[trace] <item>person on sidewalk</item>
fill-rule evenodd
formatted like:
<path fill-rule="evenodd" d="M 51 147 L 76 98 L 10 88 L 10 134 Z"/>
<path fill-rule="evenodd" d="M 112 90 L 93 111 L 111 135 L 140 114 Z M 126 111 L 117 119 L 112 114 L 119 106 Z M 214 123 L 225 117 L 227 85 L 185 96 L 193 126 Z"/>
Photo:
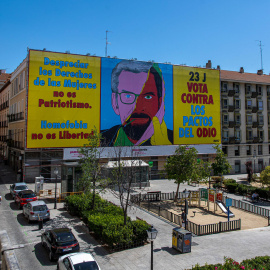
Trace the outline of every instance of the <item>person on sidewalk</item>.
<path fill-rule="evenodd" d="M 0 205 L 2 201 L 2 196 L 0 194 Z"/>

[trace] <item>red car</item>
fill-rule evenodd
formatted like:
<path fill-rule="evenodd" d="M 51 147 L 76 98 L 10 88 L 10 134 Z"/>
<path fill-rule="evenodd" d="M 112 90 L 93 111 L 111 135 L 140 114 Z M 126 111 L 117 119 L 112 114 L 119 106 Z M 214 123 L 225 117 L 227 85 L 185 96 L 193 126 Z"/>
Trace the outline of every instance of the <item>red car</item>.
<path fill-rule="evenodd" d="M 16 194 L 15 201 L 18 205 L 18 207 L 20 210 L 23 206 L 24 205 L 31 201 L 35 201 L 38 200 L 36 194 L 31 190 L 25 190 L 21 191 Z"/>

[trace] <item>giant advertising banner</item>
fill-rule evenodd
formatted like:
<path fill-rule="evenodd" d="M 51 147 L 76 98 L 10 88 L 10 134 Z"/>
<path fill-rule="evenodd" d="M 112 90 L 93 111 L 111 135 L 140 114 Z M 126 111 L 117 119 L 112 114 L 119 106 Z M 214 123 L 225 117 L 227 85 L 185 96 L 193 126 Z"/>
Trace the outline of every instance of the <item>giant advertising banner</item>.
<path fill-rule="evenodd" d="M 88 142 L 88 137 L 95 127 L 102 135 L 102 146 L 147 146 L 187 144 L 207 144 L 220 143 L 220 92 L 219 71 L 146 62 L 76 55 L 30 50 L 29 55 L 28 119 L 27 124 L 27 148 L 81 147 Z"/>
<path fill-rule="evenodd" d="M 100 58 L 66 54 L 30 50 L 29 55 L 29 80 L 27 122 L 27 148 L 34 148 L 75 147 L 81 146 L 86 143 L 89 135 L 95 127 L 99 130 L 100 126 Z"/>
<path fill-rule="evenodd" d="M 178 66 L 174 66 L 173 70 L 174 82 L 174 93 L 173 97 L 174 107 L 174 144 L 208 144 L 221 143 L 220 138 L 221 134 L 220 129 L 221 124 L 220 121 L 220 86 L 219 70 L 215 70 Z"/>

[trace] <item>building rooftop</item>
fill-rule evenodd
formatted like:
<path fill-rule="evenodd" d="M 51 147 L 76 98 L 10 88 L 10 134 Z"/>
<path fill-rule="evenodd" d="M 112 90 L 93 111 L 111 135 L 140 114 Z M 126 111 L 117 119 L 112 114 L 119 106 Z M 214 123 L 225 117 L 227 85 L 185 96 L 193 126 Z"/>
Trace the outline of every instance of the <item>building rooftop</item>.
<path fill-rule="evenodd" d="M 220 78 L 221 82 L 223 80 L 241 82 L 250 83 L 269 84 L 270 86 L 270 75 L 264 75 L 266 74 L 260 75 L 259 75 L 255 73 L 243 73 L 235 71 L 220 70 Z"/>

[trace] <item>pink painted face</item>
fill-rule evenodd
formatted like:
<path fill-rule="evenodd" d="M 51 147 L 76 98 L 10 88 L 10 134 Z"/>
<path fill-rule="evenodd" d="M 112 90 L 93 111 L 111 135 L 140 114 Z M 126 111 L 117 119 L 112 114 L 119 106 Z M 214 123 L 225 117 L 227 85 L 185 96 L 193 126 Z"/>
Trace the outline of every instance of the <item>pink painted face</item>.
<path fill-rule="evenodd" d="M 117 100 L 118 104 L 116 104 L 115 97 L 116 94 L 113 94 L 112 99 L 114 109 L 116 113 L 120 116 L 121 122 L 126 133 L 131 140 L 131 141 L 135 142 L 139 140 L 149 126 L 153 118 L 157 113 L 160 107 L 162 97 L 158 97 L 157 89 L 153 74 L 149 73 L 149 78 L 147 73 L 143 72 L 139 73 L 134 73 L 126 71 L 122 71 L 119 77 L 119 81 L 118 90 Z"/>

